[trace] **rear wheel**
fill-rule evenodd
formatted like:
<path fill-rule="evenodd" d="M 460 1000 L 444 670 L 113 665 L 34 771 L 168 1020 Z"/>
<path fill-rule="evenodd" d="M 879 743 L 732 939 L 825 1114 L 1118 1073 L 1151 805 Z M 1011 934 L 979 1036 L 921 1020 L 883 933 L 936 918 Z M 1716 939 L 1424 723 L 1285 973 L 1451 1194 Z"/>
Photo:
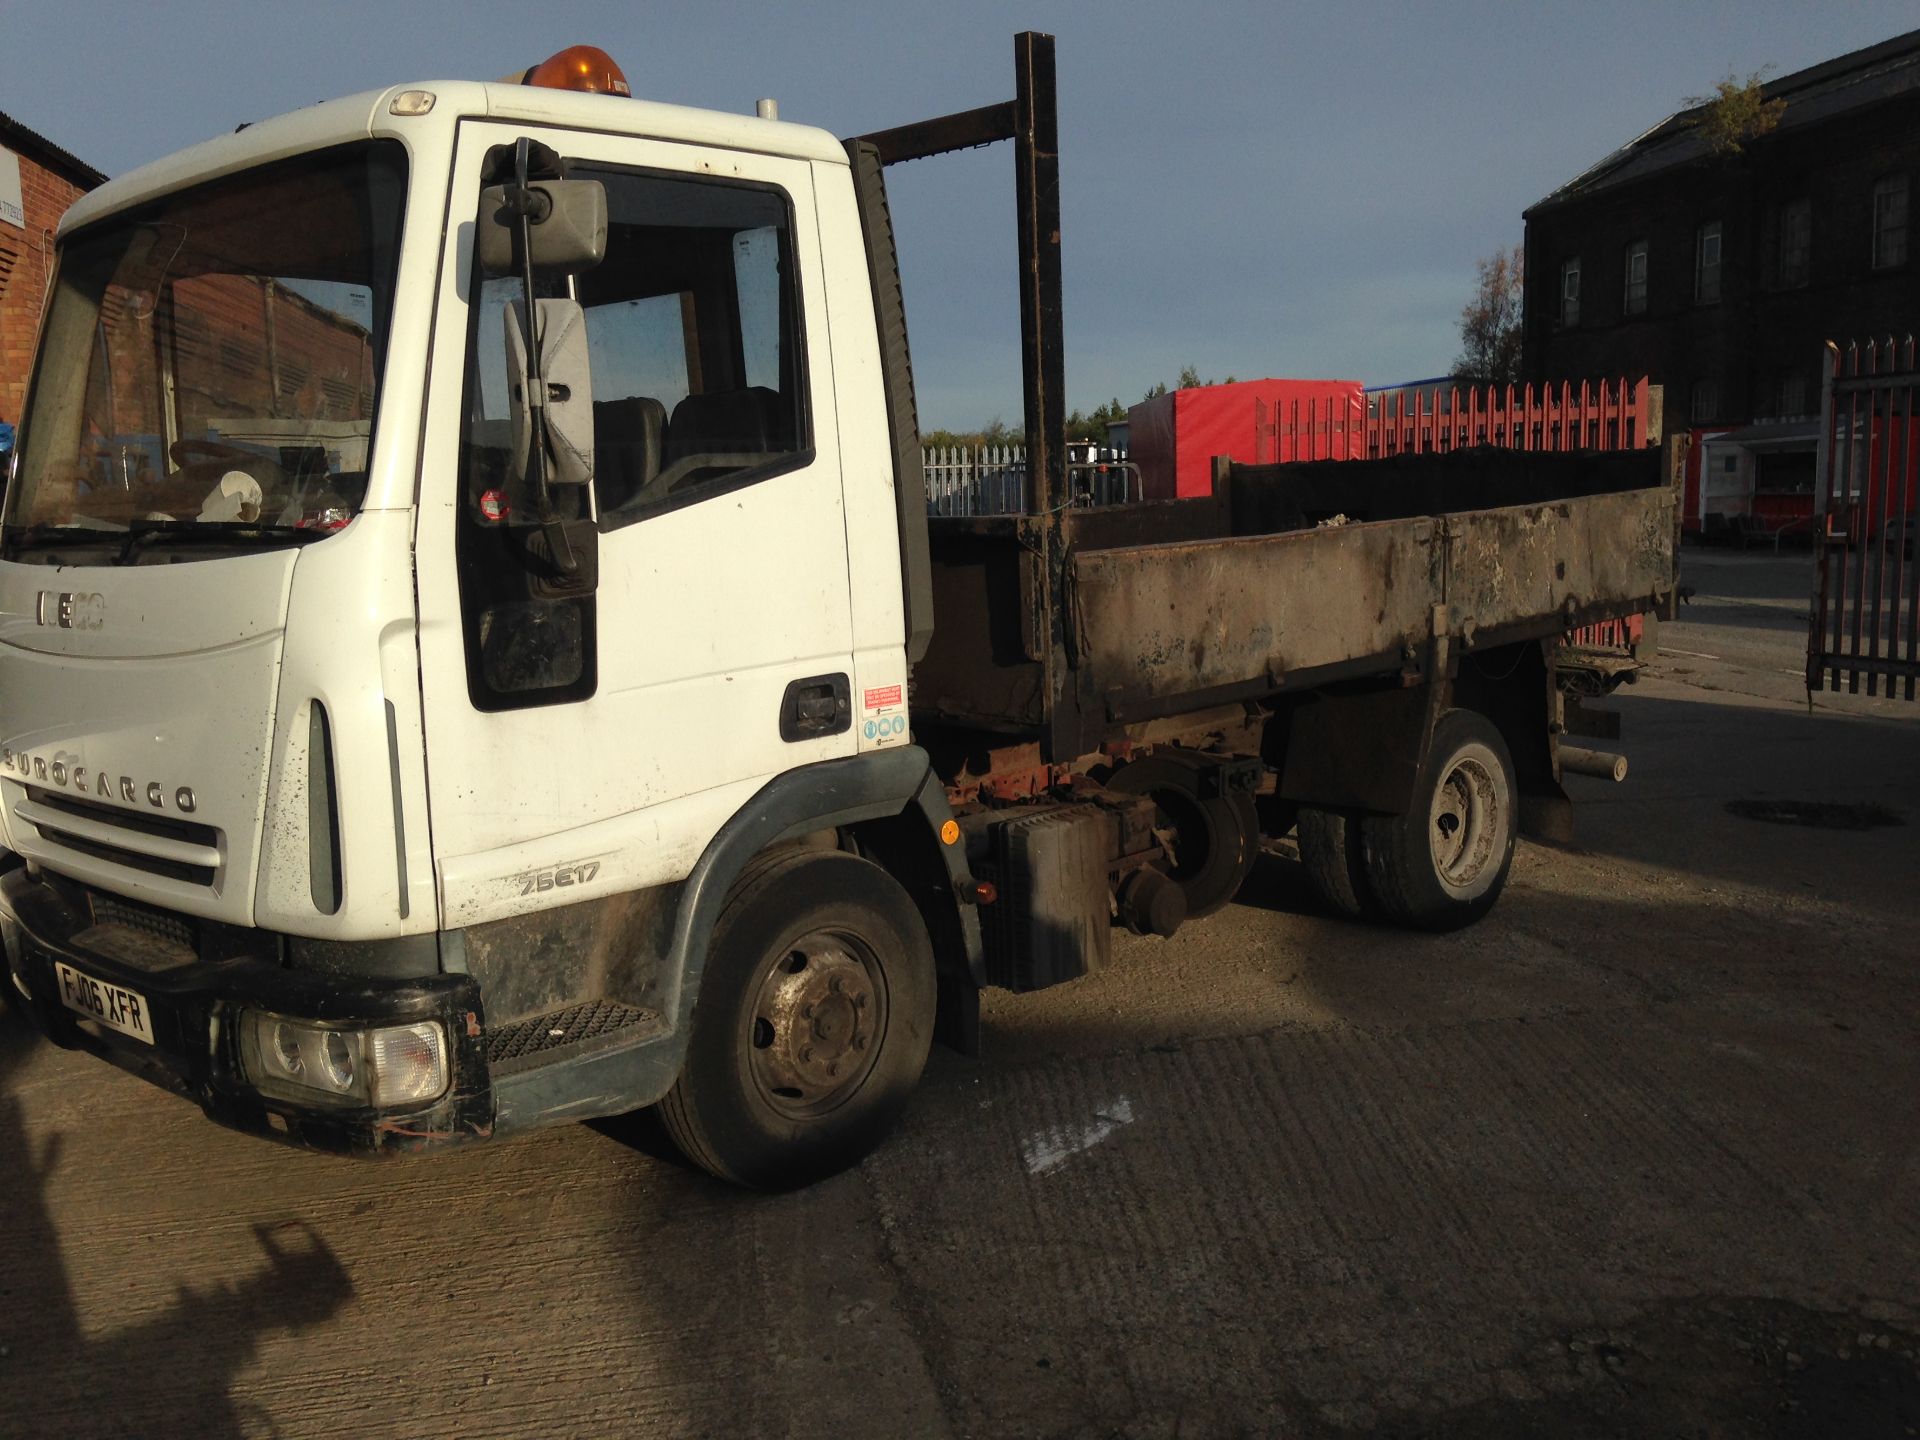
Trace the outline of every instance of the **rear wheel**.
<path fill-rule="evenodd" d="M 1156 827 L 1165 833 L 1172 862 L 1167 872 L 1185 894 L 1187 918 L 1196 918 L 1216 912 L 1232 900 L 1252 869 L 1259 852 L 1260 826 L 1252 797 L 1242 793 L 1202 795 L 1202 773 L 1194 767 L 1163 756 L 1150 756 L 1119 769 L 1107 784 L 1111 790 L 1152 796 L 1158 812 Z"/>
<path fill-rule="evenodd" d="M 1378 912 L 1364 860 L 1360 817 L 1353 812 L 1301 806 L 1296 824 L 1300 857 L 1312 888 L 1326 905 L 1340 915 L 1355 919 L 1373 918 Z"/>
<path fill-rule="evenodd" d="M 769 862 L 742 880 L 716 923 L 681 1075 L 659 1106 L 665 1129 L 688 1158 L 719 1177 L 760 1189 L 788 1189 L 835 1172 L 859 1160 L 884 1138 L 906 1103 L 927 1058 L 935 1014 L 936 979 L 930 941 L 914 904 L 889 874 L 870 862 L 841 852 L 801 851 Z"/>
<path fill-rule="evenodd" d="M 1493 907 L 1509 873 L 1517 835 L 1517 781 L 1507 747 L 1496 726 L 1477 712 L 1455 709 L 1442 716 L 1435 729 L 1412 809 L 1404 816 L 1368 816 L 1360 824 L 1366 871 L 1374 895 L 1386 917 L 1411 928 L 1445 931 L 1472 923 Z"/>

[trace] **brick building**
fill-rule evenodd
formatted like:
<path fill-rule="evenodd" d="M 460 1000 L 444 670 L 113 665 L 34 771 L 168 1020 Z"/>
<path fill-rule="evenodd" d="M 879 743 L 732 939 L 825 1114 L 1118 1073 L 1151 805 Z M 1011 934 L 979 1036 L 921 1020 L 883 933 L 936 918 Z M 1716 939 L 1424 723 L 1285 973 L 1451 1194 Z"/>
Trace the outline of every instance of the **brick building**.
<path fill-rule="evenodd" d="M 1669 416 L 1691 422 L 1697 433 L 1686 512 L 1689 528 L 1712 528 L 1709 517 L 1757 516 L 1771 526 L 1799 525 L 1810 512 L 1824 342 L 1920 331 L 1920 240 L 1912 222 L 1920 171 L 1920 30 L 1766 83 L 1764 97 L 1785 102 L 1776 127 L 1732 155 L 1713 155 L 1702 135 L 1700 106 L 1671 115 L 1526 211 L 1523 368 L 1531 381 L 1642 373 L 1666 387 Z"/>
<path fill-rule="evenodd" d="M 0 423 L 18 421 L 52 260 L 54 231 L 62 214 L 76 198 L 104 181 L 106 176 L 8 116 L 0 112 Z"/>

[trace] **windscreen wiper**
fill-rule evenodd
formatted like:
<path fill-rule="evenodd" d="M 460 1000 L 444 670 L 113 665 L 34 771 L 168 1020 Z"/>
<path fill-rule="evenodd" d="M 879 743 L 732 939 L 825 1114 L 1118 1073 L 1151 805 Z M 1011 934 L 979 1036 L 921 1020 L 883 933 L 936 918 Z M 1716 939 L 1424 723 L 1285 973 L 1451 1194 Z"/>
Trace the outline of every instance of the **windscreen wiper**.
<path fill-rule="evenodd" d="M 278 545 L 287 542 L 299 544 L 328 537 L 333 532 L 317 527 L 239 522 L 210 522 L 168 519 L 137 521 L 131 525 L 114 564 L 121 565 L 131 563 L 137 550 L 147 542 L 163 537 L 169 542 L 232 544 L 242 546 Z"/>
<path fill-rule="evenodd" d="M 10 529 L 4 534 L 4 548 L 8 553 L 78 541 L 101 543 L 114 543 L 121 540 L 124 532 L 118 528 L 39 521 L 20 528 Z"/>

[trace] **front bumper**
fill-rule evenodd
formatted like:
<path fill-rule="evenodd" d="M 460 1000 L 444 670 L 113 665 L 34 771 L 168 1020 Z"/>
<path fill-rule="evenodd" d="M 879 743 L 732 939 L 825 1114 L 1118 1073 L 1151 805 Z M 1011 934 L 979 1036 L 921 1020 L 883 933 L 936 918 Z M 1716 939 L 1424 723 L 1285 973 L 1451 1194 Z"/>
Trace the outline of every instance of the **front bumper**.
<path fill-rule="evenodd" d="M 157 1085 L 195 1100 L 209 1117 L 232 1128 L 328 1152 L 377 1156 L 490 1138 L 495 1107 L 481 1041 L 483 1022 L 478 983 L 468 975 L 442 973 L 394 980 L 290 970 L 279 959 L 277 938 L 260 931 L 258 953 L 208 960 L 181 953 L 179 945 L 129 946 L 121 930 L 107 954 L 108 927 L 96 926 L 83 895 L 18 869 L 0 877 L 0 923 L 9 974 L 9 997 L 54 1044 L 92 1053 Z M 362 1028 L 438 1020 L 448 1033 L 451 1084 L 442 1098 L 428 1105 L 402 1111 L 265 1097 L 248 1084 L 239 1057 L 238 1019 L 246 1010 L 265 1010 L 289 1018 Z M 145 997 L 154 1043 L 118 1033 L 66 1007 L 58 996 L 55 961 Z"/>

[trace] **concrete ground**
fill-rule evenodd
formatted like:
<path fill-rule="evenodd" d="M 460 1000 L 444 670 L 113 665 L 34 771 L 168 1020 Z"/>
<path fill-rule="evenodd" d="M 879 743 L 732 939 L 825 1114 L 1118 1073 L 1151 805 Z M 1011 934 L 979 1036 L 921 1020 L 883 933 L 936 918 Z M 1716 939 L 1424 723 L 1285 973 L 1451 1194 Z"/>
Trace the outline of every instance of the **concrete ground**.
<path fill-rule="evenodd" d="M 1910 1436 L 1920 1420 L 1920 708 L 1803 691 L 1798 681 L 1807 558 L 1689 554 L 1686 621 L 1665 628 L 1657 671 L 1618 697 L 1633 772 L 1623 786 L 1581 780 L 1578 848 L 1521 847 L 1510 888 L 1492 917 L 1462 935 L 1420 938 L 1325 918 L 1284 852 L 1265 858 L 1239 904 L 1167 942 L 1123 940 L 1107 973 L 1038 996 L 989 998 L 983 1059 L 938 1055 L 897 1137 L 859 1169 L 794 1196 L 736 1194 L 671 1161 L 645 1120 L 556 1131 L 436 1159 L 375 1167 L 294 1153 L 214 1129 L 191 1106 L 0 1024 L 0 1434 L 1114 1436 Z M 1776 822 L 1804 800 L 1829 827 Z"/>

